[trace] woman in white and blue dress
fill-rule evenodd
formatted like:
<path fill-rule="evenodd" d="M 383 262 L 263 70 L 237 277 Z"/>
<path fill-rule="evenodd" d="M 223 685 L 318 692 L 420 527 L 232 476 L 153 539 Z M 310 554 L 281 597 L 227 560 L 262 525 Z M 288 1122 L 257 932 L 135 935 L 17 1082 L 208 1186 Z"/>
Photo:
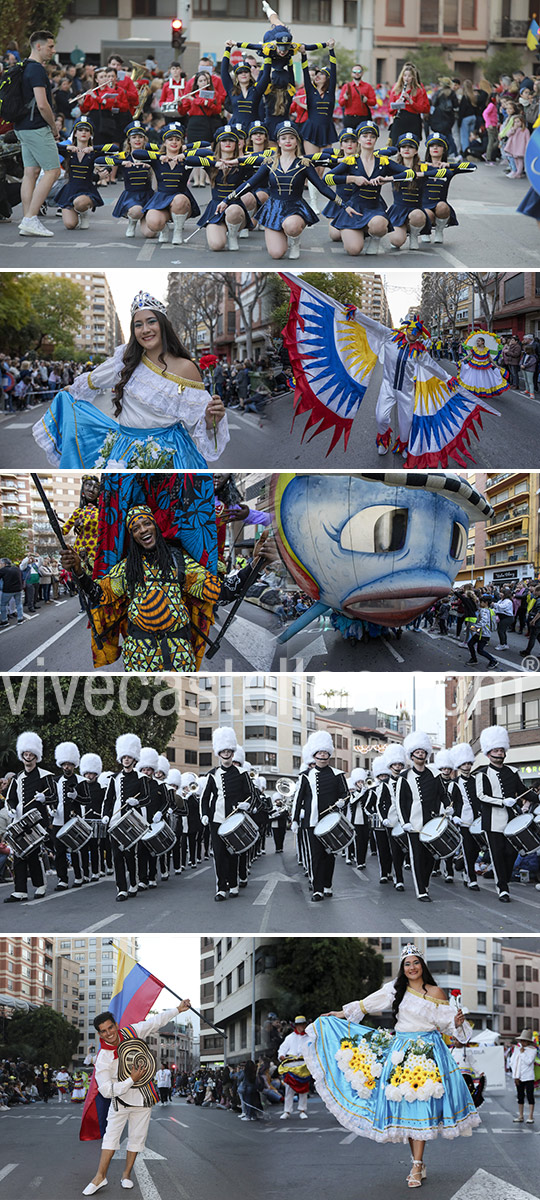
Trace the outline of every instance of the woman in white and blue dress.
<path fill-rule="evenodd" d="M 112 356 L 89 373 L 78 377 L 70 388 L 59 392 L 46 412 L 33 428 L 34 437 L 52 465 L 71 468 L 96 467 L 108 469 L 163 468 L 200 469 L 219 458 L 229 440 L 227 416 L 219 396 L 211 396 L 205 389 L 200 373 L 169 322 L 165 304 L 141 290 L 133 299 L 129 342 L 117 348 Z"/>
<path fill-rule="evenodd" d="M 459 1069 L 446 1046 L 443 1035 L 449 1035 L 464 1044 L 470 1039 L 472 1032 L 460 1009 L 451 1006 L 414 945 L 408 944 L 404 950 L 397 978 L 362 1000 L 345 1004 L 342 1010 L 323 1015 L 307 1029 L 307 1046 L 304 1057 L 323 1101 L 340 1123 L 358 1135 L 380 1142 L 409 1142 L 413 1162 L 407 1180 L 409 1187 L 419 1187 L 427 1175 L 423 1157 L 426 1142 L 440 1136 L 448 1139 L 470 1134 L 480 1122 L 473 1101 Z M 394 1018 L 394 1031 L 364 1027 L 360 1023 L 365 1015 L 378 1015 L 391 1010 Z"/>

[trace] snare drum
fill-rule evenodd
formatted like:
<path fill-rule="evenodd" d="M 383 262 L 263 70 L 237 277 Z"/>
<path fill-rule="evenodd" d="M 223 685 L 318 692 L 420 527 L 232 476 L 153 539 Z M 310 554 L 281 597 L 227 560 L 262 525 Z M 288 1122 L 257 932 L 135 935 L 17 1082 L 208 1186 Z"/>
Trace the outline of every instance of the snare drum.
<path fill-rule="evenodd" d="M 123 853 L 134 846 L 148 829 L 148 824 L 139 811 L 134 808 L 129 811 L 112 818 L 108 828 L 110 836 Z"/>
<path fill-rule="evenodd" d="M 447 816 L 441 815 L 430 820 L 423 827 L 419 835 L 420 840 L 434 857 L 446 859 L 453 856 L 461 845 L 461 836 L 459 831 Z"/>
<path fill-rule="evenodd" d="M 92 823 L 85 821 L 80 815 L 75 815 L 58 830 L 57 839 L 64 843 L 70 851 L 78 851 L 89 841 L 92 836 Z"/>
<path fill-rule="evenodd" d="M 540 849 L 540 823 L 533 813 L 526 813 L 516 817 L 507 824 L 504 832 L 511 845 L 518 853 L 527 854 Z"/>
<path fill-rule="evenodd" d="M 323 845 L 327 852 L 335 854 L 348 846 L 354 838 L 355 832 L 354 827 L 341 812 L 337 811 L 326 814 L 316 825 L 313 832 Z"/>
<path fill-rule="evenodd" d="M 402 851 L 408 851 L 409 847 L 407 834 L 400 823 L 396 823 L 391 830 L 391 836 L 396 842 Z"/>
<path fill-rule="evenodd" d="M 153 856 L 157 856 L 169 852 L 174 846 L 176 839 L 175 835 L 171 828 L 166 821 L 161 820 L 150 827 L 140 840 L 142 845 L 145 846 L 149 854 Z"/>
<path fill-rule="evenodd" d="M 44 842 L 47 835 L 46 830 L 40 823 L 42 818 L 38 809 L 30 809 L 27 813 L 12 822 L 3 834 L 4 838 L 16 857 L 23 858 L 30 854 Z"/>
<path fill-rule="evenodd" d="M 487 837 L 482 829 L 482 821 L 481 817 L 477 817 L 471 824 L 469 827 L 469 831 L 482 848 L 486 848 L 488 845 Z"/>
<path fill-rule="evenodd" d="M 92 838 L 99 840 L 101 838 L 106 837 L 106 827 L 103 823 L 101 819 L 97 818 L 92 818 L 89 822 L 92 827 Z"/>
<path fill-rule="evenodd" d="M 233 814 L 218 826 L 218 834 L 222 839 L 230 853 L 237 855 L 249 850 L 256 842 L 259 836 L 259 828 L 247 812 L 242 811 Z"/>

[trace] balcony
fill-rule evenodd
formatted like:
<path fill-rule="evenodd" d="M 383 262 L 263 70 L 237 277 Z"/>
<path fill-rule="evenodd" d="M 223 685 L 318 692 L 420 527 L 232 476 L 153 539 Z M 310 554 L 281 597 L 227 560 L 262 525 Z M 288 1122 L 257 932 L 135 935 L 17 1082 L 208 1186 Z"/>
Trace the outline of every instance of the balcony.
<path fill-rule="evenodd" d="M 517 541 L 528 540 L 528 532 L 516 529 L 496 534 L 487 540 L 487 550 L 494 548 L 499 545 L 504 543 Z"/>
<path fill-rule="evenodd" d="M 530 20 L 526 19 L 517 20 L 507 17 L 503 17 L 499 20 L 494 22 L 493 33 L 492 37 L 496 40 L 525 42 L 527 33 L 530 26 Z"/>
<path fill-rule="evenodd" d="M 523 504 L 511 510 L 509 509 L 503 513 L 495 515 L 487 524 L 488 529 L 510 523 L 523 517 L 529 515 L 529 504 Z"/>

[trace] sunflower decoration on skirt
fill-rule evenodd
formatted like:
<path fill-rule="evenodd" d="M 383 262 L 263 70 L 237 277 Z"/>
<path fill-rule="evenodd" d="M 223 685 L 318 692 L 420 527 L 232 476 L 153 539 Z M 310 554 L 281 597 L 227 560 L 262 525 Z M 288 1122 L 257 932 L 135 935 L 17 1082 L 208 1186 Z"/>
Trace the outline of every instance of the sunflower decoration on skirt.
<path fill-rule="evenodd" d="M 405 1100 L 409 1102 L 439 1098 L 444 1094 L 444 1087 L 431 1045 L 422 1039 L 418 1039 L 402 1049 L 393 1051 L 391 1055 L 391 1062 L 394 1068 L 386 1086 L 386 1098 L 391 1101 Z"/>

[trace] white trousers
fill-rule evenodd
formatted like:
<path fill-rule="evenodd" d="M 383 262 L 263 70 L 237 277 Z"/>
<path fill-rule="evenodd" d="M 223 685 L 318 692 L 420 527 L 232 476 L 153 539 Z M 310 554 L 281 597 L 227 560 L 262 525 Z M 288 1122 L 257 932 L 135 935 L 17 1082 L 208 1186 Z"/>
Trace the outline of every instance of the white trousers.
<path fill-rule="evenodd" d="M 286 1082 L 285 1084 L 284 1112 L 291 1114 L 293 1107 L 293 1102 L 296 1094 L 292 1088 Z M 308 1092 L 298 1094 L 298 1112 L 307 1112 Z"/>
<path fill-rule="evenodd" d="M 152 1110 L 146 1107 L 128 1108 L 119 1107 L 119 1111 L 115 1111 L 111 1105 L 109 1111 L 106 1128 L 102 1143 L 102 1150 L 115 1150 L 119 1148 L 121 1136 L 127 1121 L 128 1125 L 128 1132 L 127 1149 L 134 1152 L 138 1152 L 144 1149 Z"/>

